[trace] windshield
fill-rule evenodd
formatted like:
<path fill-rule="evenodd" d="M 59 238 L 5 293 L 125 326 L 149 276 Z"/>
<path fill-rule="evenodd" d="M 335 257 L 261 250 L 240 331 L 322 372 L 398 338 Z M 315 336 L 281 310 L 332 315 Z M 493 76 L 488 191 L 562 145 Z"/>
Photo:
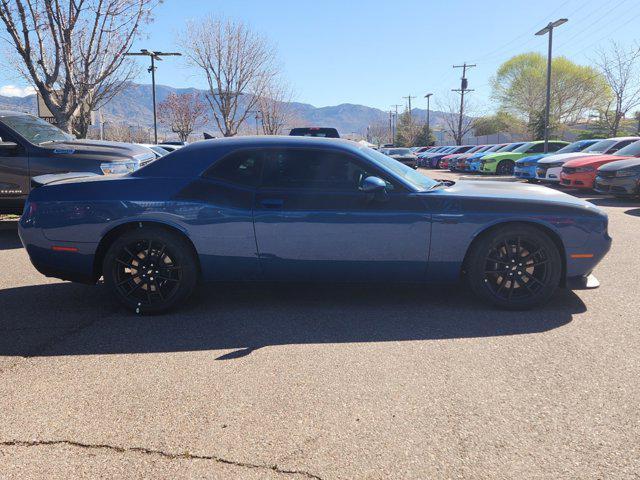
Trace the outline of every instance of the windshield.
<path fill-rule="evenodd" d="M 407 155 L 412 153 L 410 149 L 406 148 L 394 148 L 386 150 L 388 151 L 387 155 Z"/>
<path fill-rule="evenodd" d="M 498 152 L 502 153 L 503 152 L 510 152 L 525 144 L 521 143 L 513 143 L 515 144 L 510 144 L 498 150 Z"/>
<path fill-rule="evenodd" d="M 492 146 L 485 151 L 487 153 L 491 153 L 499 151 L 505 147 L 505 145 L 503 144 L 500 144 Z"/>
<path fill-rule="evenodd" d="M 578 141 L 570 144 L 562 148 L 554 153 L 556 154 L 573 153 L 583 151 L 587 147 L 594 144 L 597 140 L 584 140 L 582 141 Z"/>
<path fill-rule="evenodd" d="M 68 134 L 51 124 L 37 117 L 30 115 L 16 115 L 14 116 L 8 116 L 0 117 L 0 121 L 23 137 L 32 144 L 39 144 L 57 142 L 62 142 L 74 140 L 73 136 Z"/>
<path fill-rule="evenodd" d="M 530 149 L 534 144 L 532 143 L 525 143 L 518 147 L 513 150 L 511 150 L 515 153 L 523 153 Z"/>
<path fill-rule="evenodd" d="M 585 152 L 594 153 L 604 153 L 617 143 L 617 140 L 602 140 L 592 145 L 583 151 Z"/>
<path fill-rule="evenodd" d="M 619 150 L 614 154 L 617 156 L 631 156 L 635 157 L 640 156 L 640 141 L 636 141 Z"/>
<path fill-rule="evenodd" d="M 413 169 L 375 150 L 366 147 L 361 149 L 362 153 L 375 164 L 379 166 L 384 170 L 389 171 L 396 175 L 415 188 L 420 191 L 425 191 L 437 185 L 437 182 Z"/>

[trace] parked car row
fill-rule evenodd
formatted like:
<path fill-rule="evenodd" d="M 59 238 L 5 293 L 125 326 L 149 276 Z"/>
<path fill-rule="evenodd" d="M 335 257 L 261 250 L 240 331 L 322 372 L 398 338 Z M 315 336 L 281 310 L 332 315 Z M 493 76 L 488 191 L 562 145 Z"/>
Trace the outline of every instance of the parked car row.
<path fill-rule="evenodd" d="M 537 141 L 490 145 L 428 147 L 417 154 L 417 165 L 422 167 L 448 169 L 454 172 L 461 172 L 508 175 L 534 183 L 550 183 L 578 189 L 593 190 L 618 196 L 640 196 L 640 136 L 582 140 L 571 143 L 555 140 L 549 141 L 548 152 L 544 154 L 544 141 Z"/>

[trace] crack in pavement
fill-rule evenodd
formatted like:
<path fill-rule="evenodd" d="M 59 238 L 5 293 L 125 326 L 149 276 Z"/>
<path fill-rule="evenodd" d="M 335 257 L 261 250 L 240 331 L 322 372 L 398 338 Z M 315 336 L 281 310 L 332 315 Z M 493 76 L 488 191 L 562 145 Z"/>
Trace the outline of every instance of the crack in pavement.
<path fill-rule="evenodd" d="M 158 456 L 170 459 L 184 459 L 209 460 L 223 464 L 246 468 L 270 470 L 280 474 L 297 475 L 316 480 L 322 480 L 322 478 L 311 473 L 301 470 L 295 470 L 283 469 L 277 465 L 255 464 L 245 462 L 229 460 L 224 458 L 213 455 L 206 455 L 192 454 L 188 452 L 180 453 L 174 453 L 142 447 L 123 447 L 106 444 L 92 444 L 68 440 L 35 440 L 29 441 L 19 440 L 1 441 L 0 446 L 11 447 L 11 446 L 22 447 L 52 446 L 65 445 L 86 449 L 108 450 L 120 453 L 125 453 L 132 452 Z"/>

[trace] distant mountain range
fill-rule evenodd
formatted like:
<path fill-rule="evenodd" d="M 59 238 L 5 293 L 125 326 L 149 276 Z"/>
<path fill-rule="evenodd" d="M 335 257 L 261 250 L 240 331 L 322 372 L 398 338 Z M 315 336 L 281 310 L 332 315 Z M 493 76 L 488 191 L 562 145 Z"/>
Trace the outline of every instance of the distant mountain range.
<path fill-rule="evenodd" d="M 350 104 L 342 104 L 334 106 L 318 107 L 305 103 L 291 102 L 290 106 L 293 116 L 296 120 L 296 126 L 320 126 L 335 127 L 343 135 L 351 133 L 364 134 L 368 126 L 381 123 L 388 124 L 388 113 L 379 109 L 362 105 Z M 151 85 L 131 83 L 119 94 L 103 108 L 104 120 L 133 125 L 148 127 L 152 126 L 152 92 Z M 35 95 L 24 97 L 10 97 L 0 96 L 0 110 L 15 110 L 33 113 L 37 113 L 37 107 Z M 158 103 L 162 101 L 171 93 L 206 92 L 191 88 L 175 88 L 157 84 L 156 90 Z M 437 129 L 443 125 L 446 114 L 438 111 L 431 111 L 430 120 L 433 128 Z M 412 109 L 413 114 L 417 120 L 422 122 L 426 121 L 426 110 L 418 109 Z M 213 123 L 202 129 L 217 134 Z M 254 126 L 253 119 L 249 119 L 247 129 L 249 133 Z"/>

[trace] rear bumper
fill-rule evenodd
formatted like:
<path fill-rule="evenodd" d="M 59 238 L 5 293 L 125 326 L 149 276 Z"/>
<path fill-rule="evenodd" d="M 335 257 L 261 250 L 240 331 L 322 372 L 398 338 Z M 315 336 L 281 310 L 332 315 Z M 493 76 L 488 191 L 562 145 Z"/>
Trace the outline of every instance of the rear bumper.
<path fill-rule="evenodd" d="M 45 276 L 81 283 L 94 284 L 96 280 L 94 272 L 94 258 L 97 247 L 97 243 L 51 241 L 44 236 L 41 229 L 30 226 L 24 227 L 21 222 L 18 229 L 20 239 L 28 254 L 31 262 L 36 269 Z M 53 250 L 53 246 L 64 247 L 73 247 L 78 251 L 59 251 Z"/>

